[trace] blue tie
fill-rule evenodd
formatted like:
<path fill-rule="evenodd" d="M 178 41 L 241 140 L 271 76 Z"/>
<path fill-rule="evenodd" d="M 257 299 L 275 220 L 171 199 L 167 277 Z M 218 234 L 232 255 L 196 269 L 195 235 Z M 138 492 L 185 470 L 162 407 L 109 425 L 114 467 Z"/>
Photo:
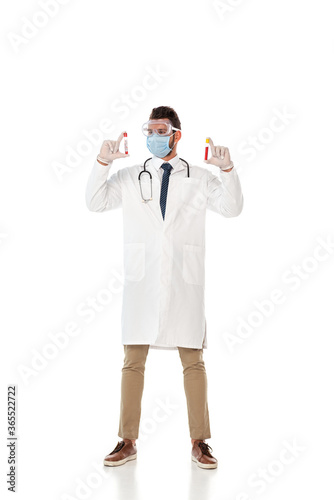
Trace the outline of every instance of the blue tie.
<path fill-rule="evenodd" d="M 164 169 L 164 171 L 162 181 L 160 199 L 160 205 L 162 213 L 163 219 L 165 218 L 165 214 L 167 198 L 167 194 L 169 181 L 170 172 L 172 168 L 172 167 L 169 163 L 165 163 L 160 166 Z"/>

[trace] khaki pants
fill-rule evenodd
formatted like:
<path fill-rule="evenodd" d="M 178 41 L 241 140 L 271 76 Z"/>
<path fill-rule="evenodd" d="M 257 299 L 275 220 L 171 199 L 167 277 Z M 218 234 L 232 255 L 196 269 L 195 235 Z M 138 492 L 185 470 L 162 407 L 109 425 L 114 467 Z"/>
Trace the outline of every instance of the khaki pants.
<path fill-rule="evenodd" d="M 125 439 L 138 439 L 140 418 L 141 414 L 141 403 L 144 384 L 144 376 L 146 359 L 149 349 L 149 345 L 124 345 L 124 350 L 125 356 L 122 370 L 120 416 L 118 437 Z M 204 361 L 203 360 L 203 349 L 199 349 L 178 347 L 179 354 L 182 362 L 184 378 L 184 386 L 187 403 L 189 432 L 192 439 L 208 439 L 211 437 L 207 396 L 207 379 Z"/>

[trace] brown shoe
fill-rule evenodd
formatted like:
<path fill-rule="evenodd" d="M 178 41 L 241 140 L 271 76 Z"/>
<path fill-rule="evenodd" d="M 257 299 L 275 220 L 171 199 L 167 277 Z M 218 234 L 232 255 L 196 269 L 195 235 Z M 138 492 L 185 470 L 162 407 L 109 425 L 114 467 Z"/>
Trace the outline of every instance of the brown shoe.
<path fill-rule="evenodd" d="M 198 467 L 208 469 L 217 468 L 218 463 L 217 459 L 212 456 L 209 450 L 213 451 L 210 446 L 202 440 L 195 440 L 193 444 L 192 451 L 192 460 L 197 463 Z"/>
<path fill-rule="evenodd" d="M 104 461 L 104 465 L 109 466 L 116 466 L 121 465 L 125 463 L 130 460 L 133 460 L 137 458 L 137 451 L 136 444 L 132 443 L 131 439 L 125 439 L 117 443 L 117 445 L 113 451 L 105 457 Z"/>

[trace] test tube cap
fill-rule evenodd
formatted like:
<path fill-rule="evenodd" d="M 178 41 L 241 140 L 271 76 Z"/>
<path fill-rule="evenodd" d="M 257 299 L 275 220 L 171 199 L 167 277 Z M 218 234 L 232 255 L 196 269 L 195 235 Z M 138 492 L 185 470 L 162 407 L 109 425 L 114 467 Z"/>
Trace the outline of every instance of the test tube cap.
<path fill-rule="evenodd" d="M 206 143 L 209 143 L 210 142 L 209 138 L 206 138 Z"/>

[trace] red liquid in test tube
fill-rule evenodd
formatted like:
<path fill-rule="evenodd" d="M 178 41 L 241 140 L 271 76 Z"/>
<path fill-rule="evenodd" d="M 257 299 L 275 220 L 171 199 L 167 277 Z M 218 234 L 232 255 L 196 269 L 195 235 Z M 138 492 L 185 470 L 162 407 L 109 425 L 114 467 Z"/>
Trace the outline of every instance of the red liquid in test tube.
<path fill-rule="evenodd" d="M 205 160 L 208 160 L 209 143 L 209 138 L 206 139 L 205 155 Z"/>
<path fill-rule="evenodd" d="M 128 154 L 128 145 L 127 132 L 124 132 L 124 146 L 125 154 Z"/>

